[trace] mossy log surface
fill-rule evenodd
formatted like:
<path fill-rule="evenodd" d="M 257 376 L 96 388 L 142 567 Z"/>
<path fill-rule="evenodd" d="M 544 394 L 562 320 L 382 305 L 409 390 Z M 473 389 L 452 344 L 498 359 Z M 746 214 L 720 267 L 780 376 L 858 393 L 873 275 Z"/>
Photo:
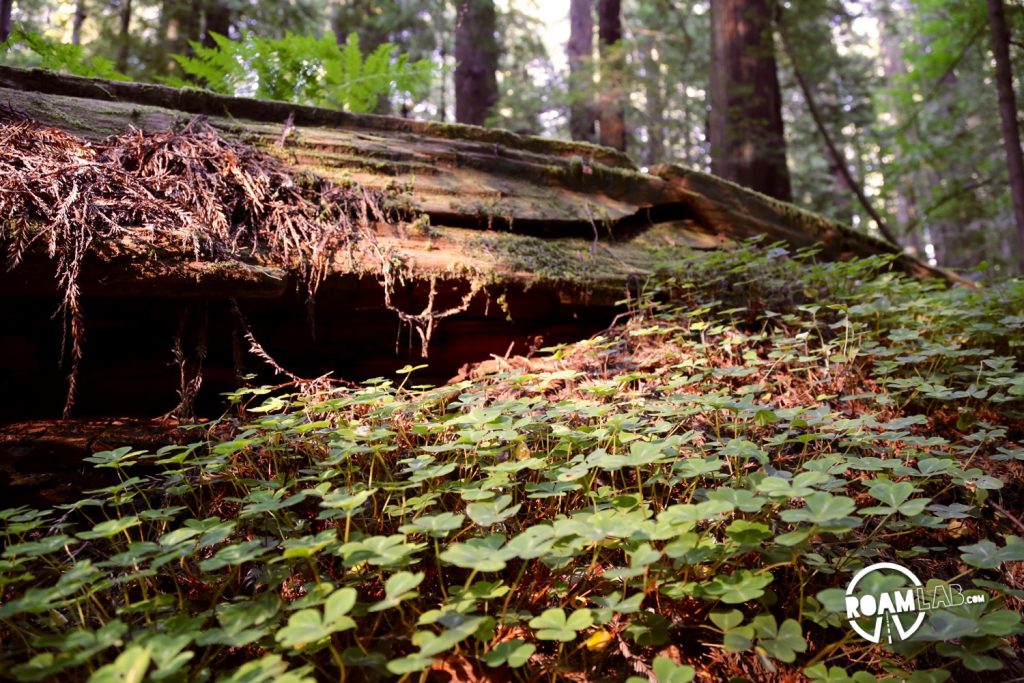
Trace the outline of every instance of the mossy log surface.
<path fill-rule="evenodd" d="M 664 248 L 714 249 L 760 234 L 799 247 L 821 244 L 824 258 L 899 252 L 895 246 L 714 177 L 676 166 L 661 166 L 642 173 L 621 153 L 598 146 L 519 136 L 506 131 L 349 113 L 151 85 L 110 82 L 0 66 L 0 107 L 9 116 L 22 117 L 92 139 L 100 139 L 132 127 L 155 132 L 203 116 L 225 136 L 244 141 L 286 161 L 298 173 L 313 173 L 339 183 L 353 181 L 374 189 L 398 188 L 408 211 L 429 216 L 429 223 L 378 227 L 377 242 L 401 259 L 407 276 L 415 278 L 469 277 L 489 283 L 544 284 L 581 303 L 607 303 L 621 297 L 626 281 L 650 272 Z M 129 240 L 101 247 L 83 271 L 83 290 L 110 295 L 210 295 L 211 290 L 242 298 L 274 297 L 289 286 L 287 271 L 243 262 L 197 263 L 192 255 Z M 381 264 L 372 258 L 338 254 L 333 267 L 339 275 L 380 273 Z M 13 295 L 48 285 L 28 268 L 4 275 L 1 290 Z M 911 274 L 957 279 L 910 256 L 901 254 L 898 263 Z"/>

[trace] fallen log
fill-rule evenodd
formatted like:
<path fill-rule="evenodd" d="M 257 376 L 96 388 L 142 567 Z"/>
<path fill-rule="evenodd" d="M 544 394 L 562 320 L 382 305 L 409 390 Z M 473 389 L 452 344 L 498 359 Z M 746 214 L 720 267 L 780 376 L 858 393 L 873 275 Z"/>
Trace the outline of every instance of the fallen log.
<path fill-rule="evenodd" d="M 5 424 L 0 431 L 0 488 L 4 493 L 5 507 L 51 505 L 69 503 L 81 497 L 82 491 L 117 484 L 117 474 L 93 467 L 83 459 L 97 452 L 129 446 L 133 449 L 154 451 L 170 443 L 192 443 L 196 438 L 196 432 L 179 428 L 176 422 L 126 418 L 100 418 L 68 420 L 37 420 Z"/>
<path fill-rule="evenodd" d="M 518 136 L 505 131 L 348 113 L 153 85 L 110 82 L 0 66 L 0 110 L 4 119 L 57 129 L 98 148 L 132 128 L 147 133 L 184 129 L 199 117 L 237 150 L 254 149 L 276 160 L 299 188 L 325 185 L 369 193 L 356 244 L 327 241 L 327 254 L 293 253 L 286 258 L 260 247 L 201 254 L 187 241 L 154 237 L 153 230 L 119 229 L 92 240 L 74 271 L 75 291 L 91 329 L 90 356 L 82 363 L 81 404 L 90 414 L 149 414 L 190 397 L 190 381 L 216 391 L 230 390 L 246 372 L 238 358 L 255 345 L 306 377 L 329 371 L 355 379 L 388 372 L 430 354 L 434 380 L 449 377 L 465 362 L 589 335 L 608 323 L 632 283 L 653 273 L 665 251 L 722 249 L 757 235 L 798 248 L 817 246 L 824 258 L 892 254 L 898 267 L 917 277 L 960 278 L 926 264 L 883 241 L 709 175 L 671 165 L 641 171 L 622 153 L 592 145 Z M 0 377 L 12 390 L 11 418 L 53 414 L 55 388 L 64 382 L 64 371 L 43 367 L 46 353 L 59 357 L 60 324 L 44 319 L 62 299 L 68 308 L 67 278 L 40 239 L 26 249 L 18 266 L 0 274 L 0 295 L 10 300 Z M 317 298 L 316 315 L 309 314 L 303 285 Z M 2 240 L 15 238 L 7 215 Z M 213 226 L 181 225 L 181 231 L 212 230 Z M 159 393 L 160 401 L 139 398 Z"/>
<path fill-rule="evenodd" d="M 931 267 L 883 241 L 707 174 L 667 164 L 642 174 L 623 153 L 593 145 L 518 136 L 505 131 L 350 113 L 143 84 L 99 81 L 39 71 L 0 67 L 0 108 L 15 116 L 53 126 L 88 139 L 100 140 L 132 126 L 147 132 L 181 126 L 200 115 L 226 136 L 244 141 L 285 161 L 298 172 L 310 172 L 337 183 L 355 182 L 372 189 L 403 188 L 408 209 L 428 217 L 432 228 L 444 228 L 443 239 L 425 240 L 416 235 L 394 233 L 383 236 L 422 261 L 426 270 L 467 260 L 473 267 L 527 279 L 536 274 L 514 254 L 535 247 L 499 249 L 480 258 L 479 232 L 571 240 L 557 246 L 582 246 L 587 255 L 595 237 L 611 250 L 616 267 L 583 267 L 596 278 L 622 282 L 629 273 L 642 274 L 652 265 L 649 249 L 675 243 L 696 248 L 711 248 L 759 235 L 800 248 L 820 243 L 825 257 L 842 258 L 854 255 L 899 254 L 900 265 L 913 274 L 958 279 L 949 273 Z M 652 246 L 627 249 L 637 236 L 660 231 Z"/>

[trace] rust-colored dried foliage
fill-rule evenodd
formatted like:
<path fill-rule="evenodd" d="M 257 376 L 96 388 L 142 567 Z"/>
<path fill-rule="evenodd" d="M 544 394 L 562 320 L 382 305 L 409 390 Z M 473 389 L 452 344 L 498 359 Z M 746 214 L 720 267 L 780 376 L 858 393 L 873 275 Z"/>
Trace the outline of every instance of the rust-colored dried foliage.
<path fill-rule="evenodd" d="M 348 246 L 373 221 L 383 220 L 380 195 L 356 185 L 338 186 L 312 175 L 295 176 L 283 163 L 247 145 L 225 139 L 203 119 L 197 117 L 181 129 L 150 133 L 133 129 L 95 144 L 57 129 L 22 121 L 0 124 L 0 215 L 7 217 L 3 238 L 8 244 L 8 268 L 16 267 L 32 244 L 42 241 L 54 262 L 61 301 L 57 312 L 65 321 L 64 355 L 71 362 L 65 414 L 71 409 L 85 331 L 78 286 L 82 261 L 94 241 L 129 236 L 185 246 L 198 258 L 213 260 L 243 257 L 290 268 L 297 274 L 311 300 L 326 274 L 332 255 Z"/>

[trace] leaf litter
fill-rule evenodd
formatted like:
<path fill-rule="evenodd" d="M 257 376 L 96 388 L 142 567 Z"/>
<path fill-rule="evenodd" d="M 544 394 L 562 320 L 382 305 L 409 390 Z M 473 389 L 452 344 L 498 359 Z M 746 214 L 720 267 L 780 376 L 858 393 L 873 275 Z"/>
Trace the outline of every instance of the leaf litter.
<path fill-rule="evenodd" d="M 444 386 L 411 389 L 384 379 L 313 394 L 246 388 L 229 397 L 249 412 L 216 420 L 196 443 L 146 452 L 121 449 L 95 454 L 89 461 L 117 472 L 121 481 L 64 509 L 0 511 L 7 546 L 0 565 L 2 660 L 20 680 L 76 680 L 87 668 L 109 673 L 119 662 L 106 630 L 153 657 L 154 677 L 194 674 L 201 665 L 239 680 L 249 675 L 369 679 L 424 673 L 482 680 L 727 680 L 951 680 L 977 680 L 986 670 L 1019 673 L 1024 541 L 1020 536 L 1024 375 L 1020 368 L 1024 286 L 1016 282 L 971 293 L 885 275 L 883 259 L 822 264 L 806 256 L 781 260 L 755 247 L 667 265 L 647 294 L 631 303 L 630 318 L 592 339 L 544 350 L 540 356 L 500 358 Z M 926 580 L 959 580 L 985 604 L 946 610 L 921 641 L 881 648 L 851 638 L 841 610 L 843 587 L 857 569 L 882 559 L 901 563 Z"/>
<path fill-rule="evenodd" d="M 360 386 L 284 396 L 266 387 L 240 390 L 230 400 L 250 408 L 245 418 L 224 417 L 195 443 L 148 453 L 119 449 L 93 455 L 92 464 L 118 472 L 121 481 L 63 510 L 0 510 L 6 546 L 0 568 L 2 661 L 17 679 L 77 679 L 89 671 L 112 676 L 141 656 L 157 678 L 199 674 L 202 666 L 244 677 L 338 678 L 339 668 L 370 679 L 433 670 L 480 678 L 619 680 L 632 671 L 649 680 L 727 679 L 741 674 L 752 680 L 873 680 L 879 676 L 926 681 L 975 680 L 996 668 L 1019 675 L 1024 542 L 1021 537 L 1024 405 L 1024 284 L 1017 281 L 975 292 L 904 279 L 885 273 L 885 258 L 821 264 L 809 252 L 782 259 L 759 245 L 666 263 L 646 294 L 630 303 L 630 318 L 600 336 L 527 358 L 498 358 L 443 387 L 407 389 L 382 379 Z M 988 595 L 983 611 L 951 610 L 923 641 L 885 649 L 854 641 L 833 603 L 854 569 L 881 559 L 900 562 L 924 578 L 961 580 Z M 224 252 L 266 244 L 257 236 L 242 236 Z M 91 163 L 95 156 L 72 147 L 67 164 Z"/>
<path fill-rule="evenodd" d="M 225 139 L 204 118 L 195 118 L 181 129 L 150 133 L 134 129 L 95 143 L 51 127 L 20 120 L 0 124 L 0 215 L 7 216 L 3 236 L 8 245 L 7 268 L 17 267 L 32 244 L 40 241 L 56 266 L 56 278 L 61 299 L 56 314 L 64 320 L 64 356 L 71 360 L 65 415 L 72 408 L 85 331 L 78 284 L 83 260 L 95 242 L 130 237 L 179 246 L 203 260 L 255 259 L 260 263 L 284 266 L 296 275 L 311 301 L 328 272 L 333 255 L 352 247 L 375 221 L 388 222 L 382 193 L 353 184 L 337 185 L 310 174 L 296 174 L 278 160 L 246 144 Z"/>

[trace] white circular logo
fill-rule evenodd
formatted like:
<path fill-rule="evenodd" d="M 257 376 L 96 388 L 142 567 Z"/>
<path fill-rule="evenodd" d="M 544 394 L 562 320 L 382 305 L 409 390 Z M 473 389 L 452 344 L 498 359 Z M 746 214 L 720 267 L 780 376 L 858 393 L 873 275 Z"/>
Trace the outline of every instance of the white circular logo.
<path fill-rule="evenodd" d="M 875 643 L 881 642 L 884 628 L 887 642 L 892 643 L 896 634 L 898 640 L 905 640 L 914 634 L 921 626 L 926 616 L 919 601 L 923 584 L 911 571 L 894 563 L 882 562 L 865 567 L 856 573 L 847 588 L 845 597 L 847 618 L 852 629 L 868 641 Z M 893 572 L 903 576 L 912 586 L 890 590 L 876 594 L 857 591 L 857 586 L 869 575 L 880 573 L 884 576 Z M 862 623 L 871 623 L 871 630 L 864 628 Z"/>
<path fill-rule="evenodd" d="M 957 584 L 932 581 L 927 587 L 910 570 L 889 561 L 866 566 L 855 574 L 845 591 L 845 610 L 849 625 L 855 632 L 872 643 L 880 643 L 884 639 L 888 644 L 908 639 L 921 628 L 928 611 L 954 609 L 965 605 L 985 603 L 985 596 L 977 594 L 965 595 L 961 586 Z M 858 589 L 864 579 L 876 575 L 877 579 Z"/>

